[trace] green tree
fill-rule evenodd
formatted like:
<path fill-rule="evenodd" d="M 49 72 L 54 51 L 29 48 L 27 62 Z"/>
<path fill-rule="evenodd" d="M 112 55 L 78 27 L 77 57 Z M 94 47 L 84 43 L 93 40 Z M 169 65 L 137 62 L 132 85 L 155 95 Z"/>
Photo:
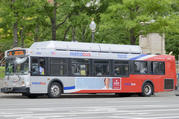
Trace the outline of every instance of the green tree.
<path fill-rule="evenodd" d="M 85 42 L 91 42 L 91 30 L 88 28 L 92 18 L 93 18 L 97 25 L 95 36 L 95 42 L 104 43 L 136 44 L 138 43 L 138 36 L 153 32 L 161 33 L 165 33 L 166 39 L 166 46 L 167 52 L 173 51 L 175 55 L 179 54 L 178 38 L 179 30 L 179 0 L 99 0 L 32 0 L 26 0 L 26 2 L 23 0 L 0 0 L 0 52 L 3 52 L 8 49 L 19 46 L 24 47 L 29 47 L 34 41 L 53 40 L 60 40 L 69 41 L 73 40 Z"/>
<path fill-rule="evenodd" d="M 172 8 L 172 0 L 110 0 L 110 6 L 105 14 L 102 15 L 103 19 L 102 26 L 107 29 L 107 28 L 111 28 L 112 30 L 115 26 L 122 29 L 118 31 L 124 31 L 122 32 L 127 34 L 124 36 L 129 38 L 130 44 L 135 44 L 137 43 L 137 39 L 140 34 L 145 34 L 151 32 L 165 33 L 168 29 L 167 28 L 172 26 L 174 24 L 169 20 L 173 19 L 172 14 L 173 13 Z M 111 35 L 114 32 L 112 31 Z"/>
<path fill-rule="evenodd" d="M 172 51 L 174 55 L 175 55 L 178 60 L 179 60 L 178 57 L 179 59 L 178 55 L 179 57 L 179 1 L 177 0 L 173 0 L 172 7 L 173 14 L 172 15 L 172 19 L 170 19 L 170 22 L 174 25 L 172 25 L 167 28 L 169 30 L 166 33 L 166 47 L 167 53 L 171 52 Z"/>

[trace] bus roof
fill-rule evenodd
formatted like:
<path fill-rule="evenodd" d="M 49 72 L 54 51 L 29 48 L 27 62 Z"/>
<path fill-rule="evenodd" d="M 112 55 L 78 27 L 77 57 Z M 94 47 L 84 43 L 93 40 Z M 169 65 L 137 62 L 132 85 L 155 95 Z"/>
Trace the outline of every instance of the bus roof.
<path fill-rule="evenodd" d="M 136 45 L 125 45 L 113 44 L 109 44 L 93 43 L 76 42 L 72 42 L 56 41 L 45 41 L 41 42 L 36 42 L 31 45 L 30 49 L 53 49 L 59 51 L 76 51 L 93 52 L 108 52 L 123 53 L 140 54 L 142 53 L 142 51 L 140 47 Z"/>

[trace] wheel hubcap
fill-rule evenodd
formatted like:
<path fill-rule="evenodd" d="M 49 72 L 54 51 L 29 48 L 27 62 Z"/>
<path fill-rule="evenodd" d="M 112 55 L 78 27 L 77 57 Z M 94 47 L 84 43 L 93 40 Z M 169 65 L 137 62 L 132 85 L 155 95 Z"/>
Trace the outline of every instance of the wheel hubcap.
<path fill-rule="evenodd" d="M 144 91 L 146 95 L 150 95 L 152 91 L 152 89 L 150 85 L 146 85 L 144 89 Z"/>
<path fill-rule="evenodd" d="M 60 91 L 60 89 L 57 85 L 53 85 L 51 88 L 51 93 L 54 97 L 55 96 L 59 95 Z"/>

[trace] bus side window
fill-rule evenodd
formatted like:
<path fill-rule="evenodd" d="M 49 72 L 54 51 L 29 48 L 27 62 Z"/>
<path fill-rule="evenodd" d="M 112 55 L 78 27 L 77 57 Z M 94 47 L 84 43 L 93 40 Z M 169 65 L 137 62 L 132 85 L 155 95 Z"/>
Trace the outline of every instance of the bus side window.
<path fill-rule="evenodd" d="M 157 75 L 161 74 L 165 74 L 165 66 L 164 62 L 158 62 L 154 61 L 156 62 L 152 62 L 151 69 L 152 69 L 152 73 Z"/>
<path fill-rule="evenodd" d="M 32 75 L 45 75 L 46 70 L 45 63 L 45 58 L 32 57 L 31 63 L 31 67 Z"/>
<path fill-rule="evenodd" d="M 53 76 L 63 76 L 68 74 L 68 59 L 62 58 L 51 58 L 50 63 L 50 75 Z"/>
<path fill-rule="evenodd" d="M 32 58 L 31 62 L 32 60 L 31 67 L 32 75 L 38 75 L 39 73 L 39 72 L 38 68 L 39 70 L 38 65 L 38 58 Z"/>
<path fill-rule="evenodd" d="M 45 69 L 46 71 L 45 66 L 45 58 L 39 58 L 39 71 L 40 75 L 45 75 Z"/>
<path fill-rule="evenodd" d="M 72 75 L 79 76 L 89 76 L 89 60 L 87 59 L 72 59 L 72 68 L 71 66 L 72 70 Z"/>
<path fill-rule="evenodd" d="M 94 75 L 97 76 L 108 76 L 109 74 L 109 61 L 105 60 L 94 60 Z"/>
<path fill-rule="evenodd" d="M 148 72 L 148 67 L 147 62 L 143 61 L 135 61 L 134 64 L 134 73 L 137 74 L 147 74 Z"/>
<path fill-rule="evenodd" d="M 129 74 L 129 66 L 128 61 L 114 61 L 114 76 L 128 76 Z"/>

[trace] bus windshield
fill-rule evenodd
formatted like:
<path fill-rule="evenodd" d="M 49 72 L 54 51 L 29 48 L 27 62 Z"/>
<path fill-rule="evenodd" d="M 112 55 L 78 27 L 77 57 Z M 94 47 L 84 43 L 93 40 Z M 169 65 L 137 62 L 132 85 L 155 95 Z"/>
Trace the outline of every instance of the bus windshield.
<path fill-rule="evenodd" d="M 29 61 L 28 57 L 18 57 L 14 58 L 7 58 L 6 61 L 6 69 L 5 74 L 8 75 L 18 74 L 19 75 L 27 75 L 29 71 L 29 62 L 27 61 Z"/>

